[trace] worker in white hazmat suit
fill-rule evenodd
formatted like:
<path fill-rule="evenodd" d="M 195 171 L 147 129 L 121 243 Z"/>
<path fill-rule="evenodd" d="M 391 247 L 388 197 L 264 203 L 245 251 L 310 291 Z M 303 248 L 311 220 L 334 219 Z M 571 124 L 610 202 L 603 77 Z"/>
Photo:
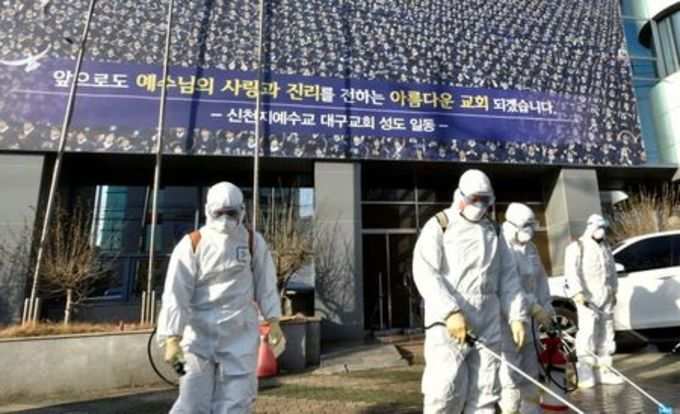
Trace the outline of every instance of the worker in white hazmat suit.
<path fill-rule="evenodd" d="M 538 331 L 538 324 L 548 327 L 552 325 L 554 313 L 546 274 L 537 250 L 532 241 L 537 224 L 534 213 L 527 205 L 512 202 L 507 208 L 502 229 L 505 240 L 514 257 L 526 304 L 535 324 L 529 328 Z M 502 388 L 500 406 L 504 414 L 538 414 L 542 413 L 539 403 L 540 391 L 536 386 L 512 370 L 505 364 L 501 364 L 500 379 Z M 527 334 L 527 345 L 520 350 L 516 349 L 509 326 L 505 324 L 501 327 L 503 331 L 503 355 L 506 360 L 537 380 L 539 376 L 540 367 L 532 333 Z"/>
<path fill-rule="evenodd" d="M 598 383 L 611 384 L 621 384 L 623 380 L 606 367 L 611 365 L 616 346 L 614 339 L 613 312 L 616 302 L 616 296 L 618 285 L 617 274 L 614 259 L 609 245 L 606 239 L 607 222 L 602 216 L 595 214 L 588 219 L 586 228 L 582 236 L 567 247 L 565 254 L 565 273 L 570 294 L 577 306 L 578 324 L 579 329 L 576 336 L 577 370 L 579 388 L 589 388 Z M 597 355 L 600 363 L 592 356 L 589 352 Z"/>
<path fill-rule="evenodd" d="M 180 378 L 179 396 L 170 412 L 174 414 L 230 414 L 251 413 L 257 390 L 256 370 L 259 342 L 259 327 L 258 308 L 263 317 L 271 326 L 269 341 L 280 352 L 285 342 L 279 323 L 281 312 L 274 265 L 266 243 L 260 233 L 251 234 L 243 224 L 245 213 L 242 192 L 232 183 L 220 182 L 209 189 L 205 208 L 206 225 L 180 241 L 173 251 L 168 268 L 157 330 L 159 341 L 165 345 L 165 358 L 168 363 L 184 362 L 186 374 Z"/>
<path fill-rule="evenodd" d="M 425 414 L 493 413 L 500 394 L 498 378 L 499 362 L 477 345 L 469 345 L 465 340 L 469 331 L 491 349 L 500 354 L 502 314 L 508 315 L 512 334 L 516 345 L 521 348 L 525 339 L 524 322 L 526 318 L 515 263 L 502 235 L 486 214 L 494 202 L 494 194 L 488 177 L 480 170 L 469 170 L 462 175 L 454 195 L 453 205 L 429 220 L 422 230 L 415 247 L 413 258 L 413 274 L 416 285 L 424 300 L 426 333 L 425 354 L 426 365 L 422 380 Z"/>

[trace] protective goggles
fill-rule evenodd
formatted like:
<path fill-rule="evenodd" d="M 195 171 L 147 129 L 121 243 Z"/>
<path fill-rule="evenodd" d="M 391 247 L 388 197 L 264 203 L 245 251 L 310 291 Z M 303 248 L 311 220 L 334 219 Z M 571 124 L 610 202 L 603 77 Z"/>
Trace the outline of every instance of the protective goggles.
<path fill-rule="evenodd" d="M 218 218 L 224 216 L 225 216 L 229 218 L 238 220 L 240 218 L 241 210 L 240 208 L 221 208 L 211 212 L 211 213 L 214 218 Z"/>
<path fill-rule="evenodd" d="M 471 205 L 478 204 L 484 207 L 488 207 L 494 204 L 495 200 L 495 196 L 492 194 L 477 194 L 467 195 L 460 191 L 461 196 L 462 195 L 463 199 L 467 205 Z"/>
<path fill-rule="evenodd" d="M 509 220 L 506 221 L 509 223 L 517 229 L 520 230 L 526 230 L 530 229 L 530 230 L 534 231 L 537 229 L 538 225 L 536 222 L 532 221 L 527 222 L 523 225 L 521 226 Z"/>

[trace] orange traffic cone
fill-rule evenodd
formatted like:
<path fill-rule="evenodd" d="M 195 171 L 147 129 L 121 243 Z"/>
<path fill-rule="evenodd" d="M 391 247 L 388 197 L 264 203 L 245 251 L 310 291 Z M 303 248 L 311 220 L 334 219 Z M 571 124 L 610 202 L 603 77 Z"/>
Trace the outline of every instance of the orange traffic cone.
<path fill-rule="evenodd" d="M 260 325 L 259 329 L 260 331 L 260 343 L 258 355 L 258 360 L 256 372 L 258 378 L 266 378 L 276 376 L 278 372 L 278 364 L 275 356 L 268 342 L 268 337 L 270 330 L 270 325 Z"/>

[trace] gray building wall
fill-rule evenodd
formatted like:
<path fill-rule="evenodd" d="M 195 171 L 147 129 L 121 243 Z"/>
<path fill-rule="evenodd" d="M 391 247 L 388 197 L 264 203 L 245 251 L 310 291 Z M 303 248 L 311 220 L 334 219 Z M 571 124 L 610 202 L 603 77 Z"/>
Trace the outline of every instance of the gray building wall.
<path fill-rule="evenodd" d="M 315 285 L 316 289 L 315 309 L 317 315 L 322 318 L 322 337 L 324 341 L 345 340 L 362 338 L 364 334 L 364 316 L 363 293 L 361 217 L 361 164 L 354 163 L 316 162 L 314 170 L 316 222 L 320 231 L 316 241 Z"/>
<path fill-rule="evenodd" d="M 26 274 L 20 270 L 28 258 L 25 251 L 21 251 L 20 245 L 25 245 L 25 236 L 29 236 L 35 220 L 35 209 L 38 203 L 44 164 L 44 155 L 8 155 L 0 154 L 0 189 L 3 201 L 0 205 L 0 243 L 11 251 L 17 251 L 17 261 L 7 263 L 5 259 L 0 265 L 0 324 L 7 324 L 20 320 L 26 281 Z"/>
<path fill-rule="evenodd" d="M 562 169 L 555 181 L 547 190 L 546 220 L 553 274 L 557 275 L 563 273 L 564 261 L 564 251 L 570 242 L 581 235 L 585 228 L 588 217 L 592 214 L 601 214 L 601 207 L 596 170 Z"/>

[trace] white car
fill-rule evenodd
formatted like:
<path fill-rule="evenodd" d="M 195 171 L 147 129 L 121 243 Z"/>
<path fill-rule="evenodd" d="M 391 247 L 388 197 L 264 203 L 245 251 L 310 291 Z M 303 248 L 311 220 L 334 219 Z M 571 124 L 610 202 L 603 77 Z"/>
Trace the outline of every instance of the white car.
<path fill-rule="evenodd" d="M 655 233 L 628 239 L 614 246 L 613 251 L 618 273 L 618 289 L 614 320 L 616 332 L 633 332 L 638 336 L 655 343 L 661 348 L 672 348 L 680 339 L 680 231 Z M 574 332 L 576 328 L 576 308 L 566 292 L 566 277 L 549 277 L 549 284 L 554 306 L 558 315 L 558 319 L 563 328 Z"/>

